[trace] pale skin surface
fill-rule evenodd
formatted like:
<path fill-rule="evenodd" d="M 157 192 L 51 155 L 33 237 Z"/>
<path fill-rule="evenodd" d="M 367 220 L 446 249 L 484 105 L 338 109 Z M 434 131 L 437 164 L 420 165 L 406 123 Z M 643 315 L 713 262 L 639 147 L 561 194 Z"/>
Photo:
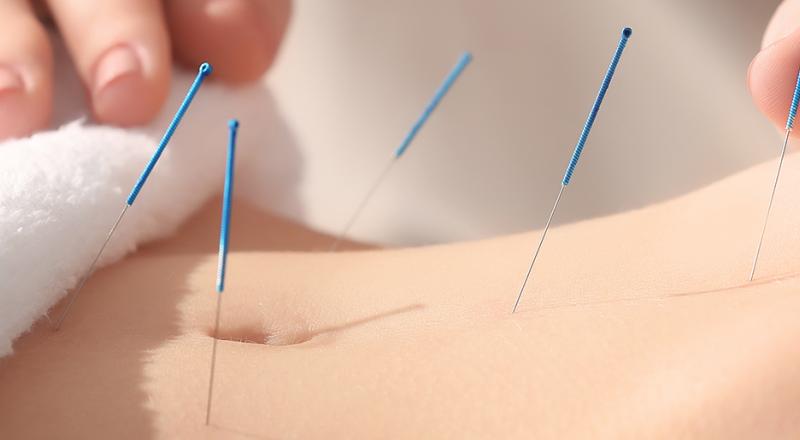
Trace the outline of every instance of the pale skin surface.
<path fill-rule="evenodd" d="M 0 362 L 0 437 L 5 438 L 670 438 L 797 438 L 800 433 L 800 344 L 800 280 L 797 276 L 800 246 L 797 211 L 800 156 L 788 157 L 755 283 L 746 282 L 776 165 L 770 162 L 679 199 L 632 212 L 552 229 L 518 314 L 509 314 L 539 232 L 469 243 L 401 250 L 375 250 L 334 254 L 305 251 L 326 248 L 331 239 L 238 204 L 233 211 L 232 249 L 223 309 L 211 427 L 204 425 L 213 315 L 218 205 L 214 200 L 175 237 L 147 247 L 92 277 L 60 332 L 52 333 L 43 322 L 15 344 L 16 353 Z"/>

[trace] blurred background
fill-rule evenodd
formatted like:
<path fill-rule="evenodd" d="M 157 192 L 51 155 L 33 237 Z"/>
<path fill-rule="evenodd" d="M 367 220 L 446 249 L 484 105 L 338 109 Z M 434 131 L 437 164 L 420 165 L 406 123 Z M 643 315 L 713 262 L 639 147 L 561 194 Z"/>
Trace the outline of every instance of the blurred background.
<path fill-rule="evenodd" d="M 726 0 L 602 0 L 514 1 L 456 0 L 385 2 L 347 0 L 332 2 L 297 0 L 290 30 L 277 63 L 267 78 L 302 155 L 301 195 L 304 212 L 285 212 L 316 228 L 338 231 L 463 50 L 474 53 L 473 62 L 385 182 L 352 231 L 352 237 L 389 244 L 423 244 L 471 239 L 529 230 L 543 226 L 576 141 L 624 26 L 635 30 L 570 187 L 563 200 L 555 224 L 637 208 L 685 193 L 777 155 L 780 134 L 752 105 L 745 83 L 748 64 L 759 49 L 762 34 L 778 1 Z"/>

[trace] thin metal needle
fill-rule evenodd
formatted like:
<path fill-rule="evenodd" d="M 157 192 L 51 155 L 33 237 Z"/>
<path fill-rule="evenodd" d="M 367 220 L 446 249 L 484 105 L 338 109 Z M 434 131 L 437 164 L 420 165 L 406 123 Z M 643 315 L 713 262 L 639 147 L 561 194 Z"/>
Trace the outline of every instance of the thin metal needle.
<path fill-rule="evenodd" d="M 781 151 L 777 171 L 775 177 L 769 202 L 760 237 L 749 278 L 749 281 L 753 281 L 759 258 L 765 233 L 773 204 L 774 198 L 778 184 L 791 132 L 791 128 L 786 130 L 786 134 Z"/>
<path fill-rule="evenodd" d="M 360 202 L 342 230 L 337 236 L 335 240 L 330 247 L 328 251 L 331 252 L 336 251 L 356 221 L 360 216 L 361 212 L 363 211 L 374 194 L 388 175 L 393 166 L 397 161 L 398 157 L 393 155 L 390 160 L 384 167 L 381 173 L 376 179 Z"/>
<path fill-rule="evenodd" d="M 566 186 L 562 185 L 554 204 L 550 213 L 543 231 L 541 237 L 530 264 L 524 280 L 519 292 L 511 314 L 516 312 L 517 308 L 520 303 L 524 293 L 525 288 L 532 272 L 532 270 L 537 259 L 555 213 L 563 193 Z"/>
<path fill-rule="evenodd" d="M 520 303 L 535 263 L 538 257 L 553 218 L 566 187 L 570 182 L 576 167 L 586 143 L 605 96 L 610 85 L 628 40 L 632 34 L 631 28 L 624 28 L 619 42 L 610 64 L 601 84 L 598 94 L 594 102 L 574 150 L 565 172 L 560 190 L 549 215 L 546 224 L 539 242 L 534 254 L 512 310 L 512 314 L 515 313 Z"/>
<path fill-rule="evenodd" d="M 231 205 L 234 182 L 234 171 L 236 139 L 239 122 L 234 119 L 228 122 L 229 130 L 228 155 L 227 157 L 223 196 L 219 247 L 218 266 L 216 284 L 217 297 L 212 351 L 210 365 L 210 373 L 207 400 L 206 425 L 210 424 L 210 419 L 216 360 L 222 294 L 224 290 L 230 230 Z"/>
<path fill-rule="evenodd" d="M 207 407 L 205 424 L 209 426 L 212 403 L 212 399 L 215 371 L 218 336 L 222 295 L 220 291 L 217 295 L 215 321 L 211 359 L 210 373 L 207 398 Z"/>
<path fill-rule="evenodd" d="M 134 204 L 140 192 L 151 174 L 190 105 L 193 99 L 204 80 L 212 71 L 212 65 L 203 62 L 199 67 L 198 72 L 185 97 L 160 141 L 158 146 L 133 187 L 127 199 L 126 204 L 107 236 L 104 242 L 84 276 L 75 290 L 52 331 L 60 329 L 72 306 L 92 272 L 99 259 L 125 214 L 128 208 Z"/>
<path fill-rule="evenodd" d="M 342 231 L 328 249 L 329 252 L 335 251 L 339 246 L 357 220 L 369 201 L 377 190 L 389 172 L 396 161 L 404 154 L 439 104 L 466 67 L 468 66 L 472 59 L 472 55 L 468 52 L 464 52 L 460 57 L 456 64 L 448 74 L 416 121 L 407 133 L 391 159 L 360 202 L 354 213 L 351 215 Z"/>
<path fill-rule="evenodd" d="M 753 264 L 749 278 L 751 282 L 754 278 L 756 269 L 765 233 L 778 183 L 788 144 L 790 135 L 792 131 L 800 102 L 800 71 L 798 71 L 796 83 L 788 114 L 787 121 L 785 129 L 786 133 L 780 156 L 777 170 L 762 230 Z"/>
<path fill-rule="evenodd" d="M 84 275 L 77 286 L 77 287 L 67 303 L 61 315 L 52 328 L 55 331 L 59 330 L 63 322 L 84 285 L 93 272 L 95 267 L 101 256 L 104 250 L 110 241 L 115 231 L 121 222 L 130 205 L 125 204 L 124 207 L 107 235 L 101 247 L 94 258 L 88 270 Z"/>

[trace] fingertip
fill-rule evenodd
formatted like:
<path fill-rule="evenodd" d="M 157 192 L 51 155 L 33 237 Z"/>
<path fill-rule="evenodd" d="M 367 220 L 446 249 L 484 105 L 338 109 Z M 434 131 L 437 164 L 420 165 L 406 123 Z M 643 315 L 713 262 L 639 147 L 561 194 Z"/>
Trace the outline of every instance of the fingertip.
<path fill-rule="evenodd" d="M 52 109 L 50 84 L 26 84 L 14 67 L 3 65 L 0 69 L 0 140 L 29 136 L 38 130 L 46 127 Z"/>
<path fill-rule="evenodd" d="M 785 0 L 776 9 L 767 26 L 762 39 L 762 49 L 788 36 L 798 28 L 798 17 L 800 17 L 800 1 L 796 0 Z"/>
<path fill-rule="evenodd" d="M 176 0 L 165 4 L 166 13 L 170 26 L 176 58 L 185 65 L 192 66 L 206 59 L 215 66 L 215 77 L 232 82 L 243 82 L 255 80 L 262 76 L 274 60 L 287 25 L 290 12 L 290 3 L 286 0 L 276 0 L 265 2 L 246 0 Z"/>
<path fill-rule="evenodd" d="M 52 108 L 52 80 L 53 58 L 52 50 L 47 33 L 28 9 L 20 8 L 4 3 L 0 8 L 0 28 L 17 38 L 9 38 L 0 41 L 0 140 L 28 136 L 48 125 Z"/>
<path fill-rule="evenodd" d="M 93 69 L 91 81 L 92 107 L 95 118 L 100 122 L 124 126 L 140 125 L 150 121 L 158 112 L 166 98 L 168 90 L 168 74 L 148 75 L 142 61 L 145 57 L 144 49 L 131 44 L 120 44 L 109 49 L 100 56 Z M 160 68 L 170 71 L 168 65 Z"/>
<path fill-rule="evenodd" d="M 127 126 L 143 124 L 150 121 L 159 111 L 167 96 L 172 63 L 167 29 L 162 10 L 163 4 L 162 0 L 119 0 L 98 2 L 89 0 L 76 0 L 68 2 L 50 1 L 48 3 L 81 77 L 90 95 L 93 116 L 98 122 Z"/>
<path fill-rule="evenodd" d="M 795 31 L 784 38 L 771 44 L 756 55 L 748 68 L 747 77 L 747 84 L 753 100 L 759 110 L 771 121 L 780 128 L 785 126 L 798 78 L 798 69 L 800 69 L 800 53 L 796 49 L 800 44 L 800 31 Z"/>

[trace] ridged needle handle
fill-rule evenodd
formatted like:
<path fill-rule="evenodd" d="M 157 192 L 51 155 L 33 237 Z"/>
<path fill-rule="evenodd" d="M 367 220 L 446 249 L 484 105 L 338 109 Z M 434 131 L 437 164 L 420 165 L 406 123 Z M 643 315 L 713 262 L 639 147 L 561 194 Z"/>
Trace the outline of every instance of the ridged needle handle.
<path fill-rule="evenodd" d="M 600 89 L 580 136 L 561 183 L 565 186 L 569 184 L 576 166 L 579 160 L 607 91 L 610 85 L 628 40 L 632 34 L 632 28 L 626 28 L 622 31 L 622 35 L 609 67 L 601 85 Z"/>
<path fill-rule="evenodd" d="M 798 109 L 798 105 L 800 102 L 800 71 L 799 71 L 793 96 L 790 108 L 786 126 L 786 130 L 791 130 L 794 124 Z"/>
<path fill-rule="evenodd" d="M 427 120 L 436 108 L 457 79 L 472 60 L 472 55 L 468 52 L 464 52 L 459 59 L 457 63 L 434 94 L 434 96 L 425 108 L 422 114 L 412 127 L 395 152 L 395 157 L 398 158 L 403 155 Z"/>
<path fill-rule="evenodd" d="M 185 113 L 206 76 L 212 72 L 211 64 L 206 63 L 202 63 L 199 68 L 198 73 L 187 94 L 172 120 L 160 142 L 156 151 L 141 174 L 133 188 L 126 202 L 129 206 L 133 204 L 171 138 Z"/>
<path fill-rule="evenodd" d="M 217 279 L 216 286 L 217 292 L 223 292 L 225 283 L 226 265 L 229 242 L 232 194 L 234 181 L 234 168 L 236 140 L 239 122 L 234 119 L 229 121 L 229 133 L 228 150 L 222 208 L 222 215 L 220 231 L 219 253 Z"/>

